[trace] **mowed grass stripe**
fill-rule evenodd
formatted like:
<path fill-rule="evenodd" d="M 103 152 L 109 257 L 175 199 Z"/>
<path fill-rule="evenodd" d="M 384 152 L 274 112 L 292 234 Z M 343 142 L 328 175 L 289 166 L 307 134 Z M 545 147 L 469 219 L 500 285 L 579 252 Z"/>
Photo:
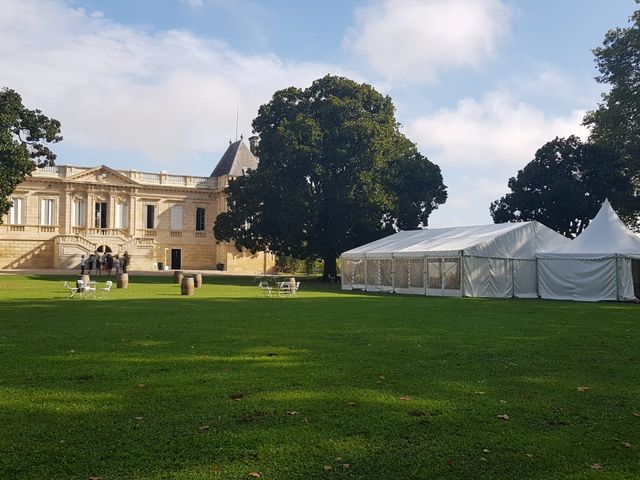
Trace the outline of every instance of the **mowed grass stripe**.
<path fill-rule="evenodd" d="M 128 290 L 113 290 L 109 300 L 67 300 L 59 277 L 0 276 L 0 478 L 84 479 L 96 474 L 104 479 L 179 479 L 246 478 L 251 471 L 272 479 L 313 478 L 536 478 L 637 478 L 640 467 L 640 390 L 638 306 L 521 300 L 456 299 L 342 293 L 335 287 L 304 281 L 298 298 L 263 298 L 251 278 L 207 278 L 194 297 L 182 297 L 169 277 L 132 277 Z"/>

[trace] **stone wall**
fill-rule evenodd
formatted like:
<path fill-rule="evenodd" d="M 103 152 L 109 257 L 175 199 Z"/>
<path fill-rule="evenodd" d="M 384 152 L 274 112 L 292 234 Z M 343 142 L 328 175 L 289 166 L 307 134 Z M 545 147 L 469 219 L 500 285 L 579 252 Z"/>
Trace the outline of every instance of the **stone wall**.
<path fill-rule="evenodd" d="M 40 241 L 34 240 L 0 240 L 0 268 L 5 269 L 31 269 L 54 268 L 54 259 L 55 253 L 53 240 Z"/>

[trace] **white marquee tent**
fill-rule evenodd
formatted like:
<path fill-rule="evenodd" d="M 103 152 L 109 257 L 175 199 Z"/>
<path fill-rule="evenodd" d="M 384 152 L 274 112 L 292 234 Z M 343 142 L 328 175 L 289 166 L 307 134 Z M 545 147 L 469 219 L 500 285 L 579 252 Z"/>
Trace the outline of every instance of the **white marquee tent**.
<path fill-rule="evenodd" d="M 632 268 L 638 269 L 640 256 L 640 237 L 629 230 L 622 222 L 612 208 L 609 202 L 605 201 L 597 215 L 579 236 L 559 248 L 546 250 L 538 256 L 539 280 L 540 297 L 550 299 L 577 300 L 585 301 L 618 300 L 626 301 L 635 299 Z"/>
<path fill-rule="evenodd" d="M 433 228 L 400 232 L 343 253 L 342 258 L 342 290 L 360 290 L 448 296 L 497 297 L 520 297 L 533 298 L 538 297 L 536 258 L 537 253 L 557 249 L 570 240 L 537 222 L 522 222 L 465 227 Z"/>

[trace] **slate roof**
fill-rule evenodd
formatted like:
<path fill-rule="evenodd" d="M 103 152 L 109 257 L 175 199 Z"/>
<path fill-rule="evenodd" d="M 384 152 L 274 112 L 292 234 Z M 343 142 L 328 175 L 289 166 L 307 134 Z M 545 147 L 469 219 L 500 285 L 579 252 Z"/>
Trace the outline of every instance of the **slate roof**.
<path fill-rule="evenodd" d="M 249 169 L 257 169 L 258 162 L 256 158 L 242 140 L 240 140 L 230 144 L 210 176 L 211 177 L 218 177 L 226 175 L 233 176 L 242 176 Z"/>

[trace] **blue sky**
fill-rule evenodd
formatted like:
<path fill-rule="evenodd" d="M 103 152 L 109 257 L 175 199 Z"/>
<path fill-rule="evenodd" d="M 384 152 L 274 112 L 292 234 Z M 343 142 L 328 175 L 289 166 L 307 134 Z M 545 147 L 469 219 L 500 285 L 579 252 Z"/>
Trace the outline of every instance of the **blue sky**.
<path fill-rule="evenodd" d="M 592 79 L 596 75 L 591 50 L 600 45 L 607 29 L 624 25 L 636 6 L 634 0 L 390 0 L 302 2 L 298 1 L 188 0 L 4 0 L 0 16 L 0 85 L 18 90 L 26 104 L 62 121 L 65 141 L 57 146 L 58 164 L 97 165 L 208 176 L 235 133 L 236 109 L 240 111 L 240 131 L 248 137 L 252 118 L 275 90 L 292 85 L 303 87 L 327 73 L 345 75 L 370 84 L 393 98 L 403 130 L 428 158 L 441 166 L 450 199 L 431 217 L 431 226 L 490 223 L 489 203 L 506 192 L 506 181 L 528 162 L 540 146 L 556 136 L 588 135 L 580 123 L 585 111 L 595 107 L 604 88 Z"/>

